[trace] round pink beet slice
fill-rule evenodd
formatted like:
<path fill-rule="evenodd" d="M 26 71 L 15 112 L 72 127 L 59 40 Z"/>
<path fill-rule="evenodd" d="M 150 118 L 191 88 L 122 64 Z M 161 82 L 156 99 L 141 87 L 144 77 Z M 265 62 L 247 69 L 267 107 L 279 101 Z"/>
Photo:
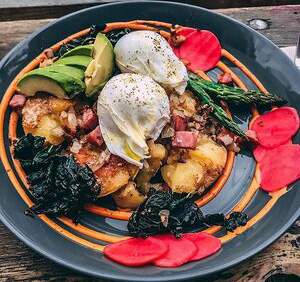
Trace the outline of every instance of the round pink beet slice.
<path fill-rule="evenodd" d="M 161 240 L 157 239 L 153 237 L 149 237 L 145 239 L 139 238 L 134 238 L 126 240 L 106 246 L 104 250 L 104 255 L 108 258 L 118 263 L 129 266 L 139 266 L 147 264 L 158 258 L 166 253 L 169 247 Z"/>
<path fill-rule="evenodd" d="M 267 148 L 274 148 L 280 145 L 287 143 L 290 138 L 295 134 L 299 127 L 299 117 L 296 109 L 289 107 L 283 107 L 274 110 L 261 116 L 254 121 L 250 128 L 256 132 L 260 145 L 261 145 Z"/>
<path fill-rule="evenodd" d="M 265 155 L 268 150 L 272 150 L 271 148 L 267 148 L 261 145 L 258 145 L 253 151 L 254 159 L 255 157 L 256 162 L 261 163 Z M 292 144 L 292 140 L 290 139 L 284 144 L 282 145 L 288 145 Z"/>
<path fill-rule="evenodd" d="M 189 37 L 189 36 L 198 31 L 198 29 L 189 27 L 184 27 L 186 28 L 183 28 L 177 31 L 176 33 L 177 35 L 181 35 L 185 36 L 185 38 Z"/>
<path fill-rule="evenodd" d="M 191 28 L 187 31 L 183 29 L 184 30 L 179 31 L 179 34 L 187 34 L 186 39 L 179 47 L 179 55 L 180 59 L 184 61 L 186 65 L 189 69 L 194 71 L 197 70 L 206 71 L 212 69 L 220 61 L 221 55 L 221 45 L 218 39 L 212 32 L 205 30 L 201 30 L 191 31 Z"/>
<path fill-rule="evenodd" d="M 158 259 L 153 261 L 153 264 L 157 266 L 169 268 L 173 268 L 181 265 L 189 261 L 196 253 L 198 249 L 195 244 L 191 241 L 184 238 L 182 238 L 176 239 L 173 235 L 169 234 L 164 234 L 166 235 L 158 235 L 154 237 L 161 240 L 168 245 L 168 251 Z"/>
<path fill-rule="evenodd" d="M 198 247 L 198 251 L 196 253 L 190 260 L 191 261 L 199 260 L 210 256 L 217 252 L 221 247 L 222 245 L 220 239 L 217 238 L 211 235 L 204 232 L 199 232 L 195 233 L 191 233 L 185 234 L 182 237 L 191 241 Z"/>
<path fill-rule="evenodd" d="M 268 192 L 273 192 L 281 189 L 295 181 L 300 178 L 300 165 L 299 167 L 300 159 L 300 145 L 283 145 L 273 149 L 267 151 L 260 165 L 261 181 L 260 185 L 262 189 Z"/>
<path fill-rule="evenodd" d="M 183 28 L 176 32 L 176 35 L 181 35 L 185 37 L 186 38 L 198 30 L 197 29 L 193 28 L 186 27 L 188 28 Z M 178 58 L 180 58 L 180 46 L 176 47 L 171 44 L 171 46 L 173 50 L 173 51 Z"/>

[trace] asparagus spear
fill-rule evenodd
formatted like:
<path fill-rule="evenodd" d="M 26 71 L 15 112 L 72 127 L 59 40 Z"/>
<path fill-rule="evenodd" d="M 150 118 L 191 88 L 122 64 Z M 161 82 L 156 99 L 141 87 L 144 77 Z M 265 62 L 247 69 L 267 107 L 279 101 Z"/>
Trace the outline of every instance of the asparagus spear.
<path fill-rule="evenodd" d="M 245 134 L 234 121 L 229 118 L 227 114 L 220 106 L 216 105 L 210 97 L 205 91 L 202 87 L 201 83 L 198 83 L 198 80 L 195 80 L 189 79 L 188 84 L 189 87 L 192 91 L 199 99 L 203 103 L 207 104 L 212 107 L 213 111 L 212 110 L 212 114 L 223 126 L 237 135 L 243 137 L 241 138 L 247 139 L 247 138 Z"/>
<path fill-rule="evenodd" d="M 274 94 L 268 93 L 263 93 L 257 90 L 244 91 L 243 89 L 213 82 L 202 79 L 191 74 L 190 79 L 196 80 L 199 85 L 209 94 L 214 96 L 219 99 L 225 101 L 230 104 L 239 105 L 253 105 L 254 103 L 258 105 L 271 105 L 284 103 L 285 101 L 284 99 Z"/>

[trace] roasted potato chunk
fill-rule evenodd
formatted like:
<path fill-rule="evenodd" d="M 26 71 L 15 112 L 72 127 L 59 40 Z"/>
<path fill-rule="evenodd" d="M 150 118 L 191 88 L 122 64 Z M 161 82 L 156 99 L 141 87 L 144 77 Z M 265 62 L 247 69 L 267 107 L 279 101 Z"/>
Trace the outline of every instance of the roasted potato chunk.
<path fill-rule="evenodd" d="M 82 165 L 88 165 L 93 171 L 95 177 L 101 188 L 100 192 L 99 197 L 103 197 L 112 193 L 118 190 L 124 186 L 128 183 L 131 177 L 131 172 L 137 169 L 135 166 L 126 162 L 126 161 L 115 155 L 110 155 L 109 159 L 102 167 L 99 163 L 101 150 L 93 147 L 86 145 L 81 148 L 79 152 L 74 154 L 75 157 L 78 163 Z"/>
<path fill-rule="evenodd" d="M 161 160 L 165 158 L 167 151 L 165 147 L 161 144 L 156 144 L 152 141 L 148 142 L 150 158 L 146 160 L 144 165 L 137 175 L 135 181 L 136 179 L 137 186 L 141 186 L 144 183 L 148 182 L 156 173 L 159 169 L 161 165 Z"/>
<path fill-rule="evenodd" d="M 197 102 L 194 97 L 192 93 L 188 90 L 187 90 L 180 96 L 176 95 L 178 94 L 173 94 L 170 96 L 170 100 L 171 112 L 178 111 L 182 112 L 184 116 L 188 117 L 192 117 L 195 113 L 196 115 L 197 107 Z"/>
<path fill-rule="evenodd" d="M 201 193 L 217 179 L 222 172 L 225 166 L 227 157 L 227 151 L 224 147 L 219 145 L 208 137 L 204 136 L 199 140 L 195 150 L 172 150 L 167 165 L 162 168 L 162 175 L 164 179 L 174 192 L 183 193 Z M 179 160 L 186 162 L 180 164 Z M 195 166 L 192 169 L 191 166 Z"/>
<path fill-rule="evenodd" d="M 25 133 L 31 133 L 34 135 L 38 136 L 42 136 L 46 138 L 46 141 L 54 145 L 58 145 L 64 141 L 63 133 L 64 135 L 64 130 L 62 129 L 58 120 L 55 116 L 49 115 L 45 115 L 40 118 L 38 125 L 34 131 L 32 132 L 25 131 Z"/>
<path fill-rule="evenodd" d="M 184 163 L 178 163 L 169 165 L 165 165 L 165 166 L 161 168 L 162 175 L 169 187 L 171 187 L 174 192 L 179 193 L 197 193 L 199 188 L 203 184 L 204 180 L 204 173 L 205 171 L 203 167 L 199 162 L 194 160 L 189 159 Z"/>
<path fill-rule="evenodd" d="M 129 167 L 134 166 L 128 163 L 119 157 L 112 154 L 107 163 L 102 166 L 101 168 L 94 172 L 96 179 L 100 182 L 101 186 L 101 191 L 98 197 L 102 197 L 110 194 L 118 190 L 129 182 L 130 176 L 129 171 Z"/>
<path fill-rule="evenodd" d="M 145 197 L 136 189 L 136 184 L 133 182 L 129 182 L 129 183 L 117 191 L 112 194 L 112 196 L 114 199 L 117 205 L 118 206 L 122 208 L 136 209 L 144 200 Z"/>
<path fill-rule="evenodd" d="M 189 155 L 191 159 L 197 161 L 204 167 L 205 171 L 205 178 L 203 185 L 200 187 L 199 192 L 200 194 L 202 192 L 214 182 L 215 182 L 222 172 L 225 166 L 227 158 L 227 150 L 222 146 L 215 143 L 212 139 L 208 138 L 203 138 L 199 141 L 197 145 L 196 150 L 189 150 Z"/>
<path fill-rule="evenodd" d="M 208 138 L 204 137 L 205 138 L 200 139 L 195 150 L 189 150 L 189 154 L 190 158 L 198 161 L 208 169 L 216 169 L 220 171 L 222 171 L 226 163 L 227 157 L 227 151 L 224 146 L 219 145 L 211 139 L 207 137 Z"/>
<path fill-rule="evenodd" d="M 40 95 L 36 95 L 38 96 L 28 98 L 22 111 L 22 124 L 24 131 L 26 134 L 30 133 L 36 136 L 41 136 L 46 138 L 46 141 L 54 145 L 57 145 L 64 141 L 63 135 L 64 133 L 63 126 L 60 121 L 59 116 L 62 111 L 66 111 L 76 102 L 69 100 L 63 100 L 52 96 Z"/>

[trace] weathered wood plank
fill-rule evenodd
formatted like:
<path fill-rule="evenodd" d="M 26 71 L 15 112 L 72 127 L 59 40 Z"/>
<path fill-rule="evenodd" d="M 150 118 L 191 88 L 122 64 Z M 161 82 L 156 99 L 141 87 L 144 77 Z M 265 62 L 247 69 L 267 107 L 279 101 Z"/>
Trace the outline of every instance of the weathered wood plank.
<path fill-rule="evenodd" d="M 24 1 L 16 0 L 2 0 L 0 3 L 0 21 L 4 21 L 37 19 L 54 18 L 60 17 L 63 15 L 85 8 L 101 4 L 124 1 L 127 0 L 53 0 L 22 0 Z M 299 0 L 209 0 L 211 1 L 203 0 L 177 0 L 176 2 L 191 4 L 212 9 L 222 8 L 243 7 L 250 7 L 284 5 L 288 5 L 299 4 Z M 18 9 L 22 6 L 22 12 Z"/>
<path fill-rule="evenodd" d="M 0 281 L 74 281 L 78 282 L 89 281 L 101 281 L 86 277 L 64 268 L 44 258 L 27 247 L 0 223 Z M 231 269 L 214 277 L 203 280 L 198 282 L 208 282 L 213 281 L 217 282 L 252 281 L 264 281 L 272 274 L 278 272 L 285 272 L 300 273 L 299 256 L 300 250 L 300 222 L 298 222 L 284 235 L 276 242 L 264 251 L 237 267 Z M 260 31 L 275 43 L 280 46 L 287 46 L 295 44 L 298 36 L 300 19 L 300 5 L 296 6 L 270 7 L 216 10 L 219 12 L 230 16 L 245 23 L 254 18 L 268 19 L 271 24 L 269 29 Z M 32 20 L 9 22 L 0 22 L 0 59 L 16 44 L 31 33 L 53 20 L 46 19 L 44 20 Z M 268 282 L 275 281 L 270 278 Z"/>
<path fill-rule="evenodd" d="M 300 5 L 294 5 L 290 6 L 268 7 L 252 8 L 230 9 L 220 9 L 216 11 L 229 16 L 246 24 L 252 19 L 258 18 L 266 20 L 271 24 L 266 30 L 260 30 L 261 33 L 266 36 L 278 46 L 283 47 L 297 44 L 296 43 L 298 34 L 300 32 L 299 28 L 300 24 Z M 0 22 L 0 58 L 2 58 L 10 49 L 24 38 L 39 28 L 52 21 L 52 19 L 46 19 L 44 20 L 32 20 L 8 22 Z"/>

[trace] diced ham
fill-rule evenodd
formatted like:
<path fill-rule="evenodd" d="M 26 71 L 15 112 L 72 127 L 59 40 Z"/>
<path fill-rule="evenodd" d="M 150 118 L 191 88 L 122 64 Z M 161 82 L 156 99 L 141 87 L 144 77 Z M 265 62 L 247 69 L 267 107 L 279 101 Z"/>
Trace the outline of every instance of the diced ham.
<path fill-rule="evenodd" d="M 23 108 L 26 102 L 26 96 L 22 95 L 17 94 L 19 95 L 14 95 L 11 100 L 9 104 L 14 110 L 21 109 Z"/>
<path fill-rule="evenodd" d="M 85 129 L 93 130 L 98 124 L 98 119 L 97 114 L 90 108 L 88 108 L 83 111 L 82 120 L 81 126 Z"/>
<path fill-rule="evenodd" d="M 232 77 L 230 73 L 221 73 L 223 74 L 218 74 L 218 83 L 220 84 L 224 84 L 229 86 L 233 86 L 234 85 Z"/>
<path fill-rule="evenodd" d="M 103 144 L 104 140 L 102 135 L 101 133 L 100 126 L 97 126 L 94 130 L 87 135 L 87 142 L 95 146 L 99 147 Z"/>
<path fill-rule="evenodd" d="M 234 143 L 234 135 L 229 132 L 226 130 L 222 130 L 217 136 L 217 140 L 221 141 L 225 146 L 229 146 Z"/>
<path fill-rule="evenodd" d="M 187 126 L 187 122 L 184 119 L 177 115 L 174 115 L 173 118 L 175 129 L 177 131 L 185 131 Z"/>
<path fill-rule="evenodd" d="M 245 133 L 247 137 L 251 143 L 257 143 L 255 144 L 259 143 L 257 135 L 255 131 L 253 130 L 245 130 Z"/>
<path fill-rule="evenodd" d="M 172 141 L 172 146 L 175 147 L 189 149 L 196 149 L 198 132 L 180 131 L 176 131 L 175 134 L 174 138 Z"/>

